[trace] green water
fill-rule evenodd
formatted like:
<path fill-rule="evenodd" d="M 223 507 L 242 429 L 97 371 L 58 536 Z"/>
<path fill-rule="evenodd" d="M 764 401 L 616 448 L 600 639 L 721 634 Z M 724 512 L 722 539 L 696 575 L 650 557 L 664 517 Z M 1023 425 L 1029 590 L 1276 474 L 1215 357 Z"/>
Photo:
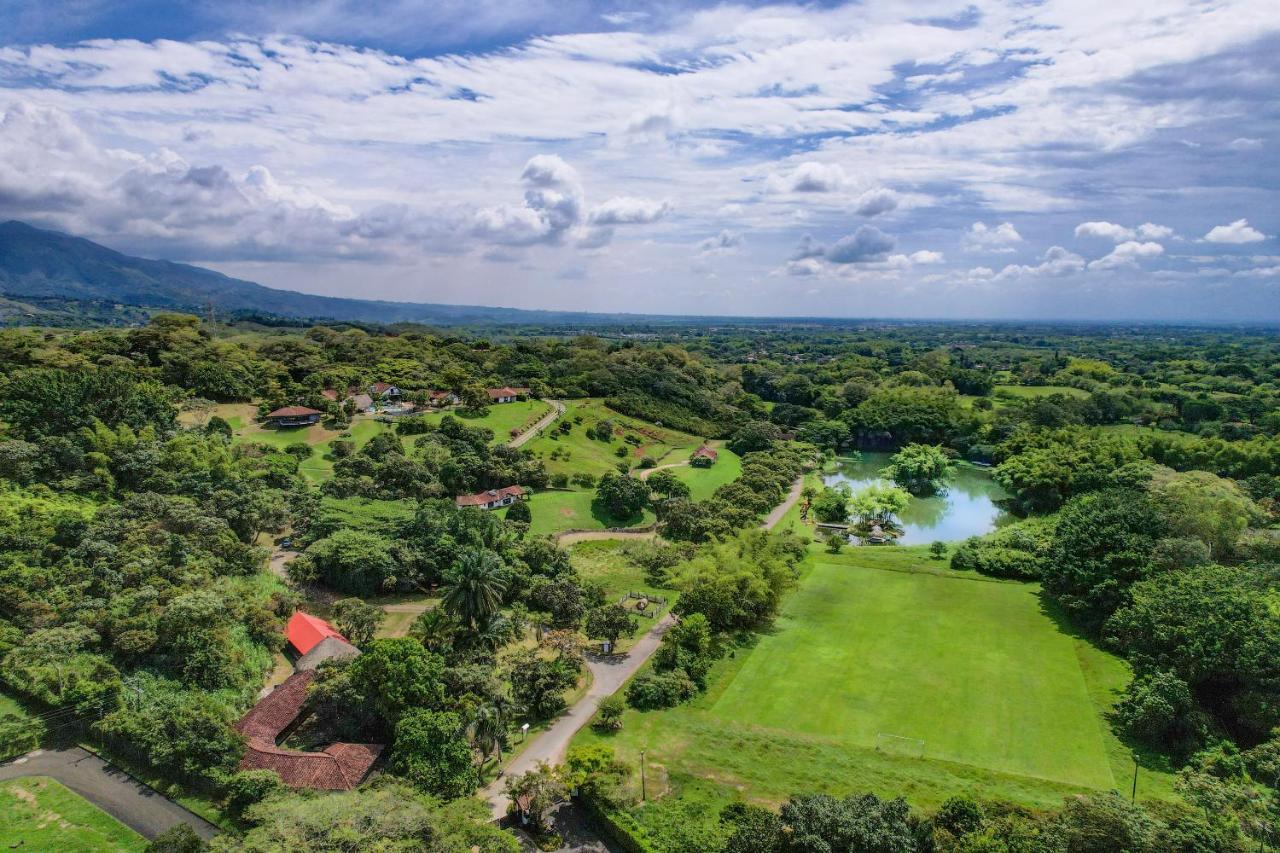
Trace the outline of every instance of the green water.
<path fill-rule="evenodd" d="M 992 480 L 987 470 L 965 463 L 958 463 L 948 483 L 946 494 L 927 498 L 914 497 L 898 519 L 904 532 L 897 541 L 901 544 L 927 544 L 934 541 L 954 541 L 988 533 L 1013 518 L 995 503 L 1008 495 Z M 880 471 L 888 464 L 890 453 L 863 452 L 859 459 L 842 458 L 837 460 L 838 470 L 822 475 L 827 486 L 845 482 L 855 491 L 881 479 Z"/>

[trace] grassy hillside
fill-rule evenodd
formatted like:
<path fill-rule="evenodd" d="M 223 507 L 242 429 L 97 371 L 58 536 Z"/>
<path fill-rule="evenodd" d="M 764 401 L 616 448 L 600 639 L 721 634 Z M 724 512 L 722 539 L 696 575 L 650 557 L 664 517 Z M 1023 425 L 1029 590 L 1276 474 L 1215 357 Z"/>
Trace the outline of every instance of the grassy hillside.
<path fill-rule="evenodd" d="M 543 459 L 550 474 L 588 473 L 595 477 L 616 469 L 617 462 L 625 461 L 633 467 L 645 456 L 652 457 L 659 464 L 683 460 L 703 442 L 700 437 L 662 427 L 614 412 L 598 398 L 566 401 L 566 410 L 558 422 L 570 423 L 570 432 L 566 435 L 549 429 L 525 446 Z M 617 428 L 614 438 L 607 442 L 586 436 L 586 430 L 604 419 L 612 421 Z M 624 438 L 629 435 L 639 438 L 639 445 L 628 444 Z M 616 452 L 620 446 L 626 449 L 626 455 L 620 458 Z"/>

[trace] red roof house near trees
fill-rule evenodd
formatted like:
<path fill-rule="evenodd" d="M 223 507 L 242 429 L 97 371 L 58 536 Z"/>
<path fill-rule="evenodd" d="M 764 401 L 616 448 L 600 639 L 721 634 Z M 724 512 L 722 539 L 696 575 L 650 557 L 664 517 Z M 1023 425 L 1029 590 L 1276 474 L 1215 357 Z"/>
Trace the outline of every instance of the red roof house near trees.
<path fill-rule="evenodd" d="M 236 725 L 236 730 L 246 738 L 246 750 L 240 765 L 241 770 L 268 769 L 277 773 L 285 784 L 291 787 L 324 790 L 352 790 L 363 780 L 384 749 L 382 744 L 334 743 L 317 752 L 302 752 L 278 747 L 275 741 L 294 724 L 304 706 L 308 687 L 315 678 L 315 671 L 306 670 L 296 673 L 257 703 Z"/>
<path fill-rule="evenodd" d="M 347 642 L 345 638 L 328 622 L 318 617 L 297 610 L 290 618 L 286 628 L 286 638 L 298 655 L 305 655 L 324 639 L 331 637 Z"/>

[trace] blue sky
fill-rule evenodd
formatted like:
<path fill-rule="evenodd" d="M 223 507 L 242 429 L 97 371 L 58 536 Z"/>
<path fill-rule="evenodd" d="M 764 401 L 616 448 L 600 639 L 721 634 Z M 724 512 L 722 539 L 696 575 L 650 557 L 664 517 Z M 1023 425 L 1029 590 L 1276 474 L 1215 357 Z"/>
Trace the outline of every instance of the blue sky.
<path fill-rule="evenodd" d="M 339 0 L 311 3 L 9 0 L 0 11 L 0 216 L 68 230 L 128 252 L 200 263 L 267 284 L 326 294 L 525 307 L 710 314 L 1280 321 L 1279 17 L 1268 2 L 970 2 L 737 4 Z"/>

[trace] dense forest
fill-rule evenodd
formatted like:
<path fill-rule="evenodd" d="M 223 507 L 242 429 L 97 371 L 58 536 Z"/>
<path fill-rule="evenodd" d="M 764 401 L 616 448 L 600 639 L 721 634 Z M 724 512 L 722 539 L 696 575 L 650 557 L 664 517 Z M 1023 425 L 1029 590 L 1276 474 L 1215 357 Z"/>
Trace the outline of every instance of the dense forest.
<path fill-rule="evenodd" d="M 364 838 L 419 844 L 385 849 L 515 849 L 514 839 L 479 822 L 471 797 L 521 725 L 554 719 L 583 678 L 585 642 L 633 636 L 636 619 L 581 573 L 555 538 L 534 534 L 525 504 L 500 514 L 456 507 L 455 497 L 516 484 L 533 491 L 563 488 L 546 455 L 475 424 L 491 387 L 521 388 L 534 400 L 598 399 L 612 416 L 582 425 L 565 418 L 556 434 L 619 450 L 615 469 L 580 476 L 606 518 L 649 517 L 664 543 L 637 542 L 627 554 L 661 587 L 678 590 L 680 622 L 624 696 L 633 709 L 671 708 L 706 690 L 708 669 L 743 636 L 770 626 L 811 546 L 789 534 L 751 531 L 805 472 L 857 451 L 893 451 L 892 481 L 911 495 L 938 489 L 952 463 L 987 465 L 1019 520 L 951 550 L 952 569 L 1041 583 L 1042 594 L 1083 635 L 1128 661 L 1135 673 L 1113 716 L 1126 739 L 1181 770 L 1184 805 L 1158 813 L 1102 796 L 1038 815 L 964 796 L 927 815 L 870 795 L 839 800 L 797 791 L 779 813 L 745 804 L 724 816 L 725 850 L 1228 850 L 1278 842 L 1280 736 L 1280 343 L 1272 333 L 1210 329 L 895 324 L 614 329 L 570 336 L 533 328 L 478 332 L 407 327 L 210 325 L 188 315 L 158 314 L 141 327 L 76 330 L 17 328 L 0 331 L 0 683 L 23 710 L 0 718 L 0 741 L 11 755 L 57 738 L 90 741 L 118 761 L 211 805 L 224 829 L 216 850 L 330 849 L 326 822 L 346 814 Z M 375 782 L 324 802 L 286 790 L 272 771 L 240 769 L 245 741 L 233 726 L 257 698 L 295 610 L 322 608 L 362 655 L 320 667 L 306 699 L 311 715 L 294 744 L 339 740 L 389 745 Z M 695 498 L 679 478 L 624 450 L 641 429 L 677 431 L 723 448 L 742 461 L 738 476 Z M 284 407 L 307 407 L 335 437 L 319 450 L 302 441 L 245 441 L 231 403 L 262 418 Z M 389 384 L 420 414 L 445 390 L 460 400 L 453 413 L 387 417 L 361 442 L 350 436 L 372 416 L 358 413 L 348 392 Z M 379 597 L 413 592 L 440 599 L 400 637 L 378 636 Z M 858 496 L 809 487 L 803 503 L 821 518 L 891 522 L 891 508 L 858 509 Z M 616 766 L 580 756 L 574 783 L 608 794 Z M 284 539 L 297 553 L 280 573 L 266 568 Z M 528 779 L 532 798 L 550 796 L 551 781 Z"/>

